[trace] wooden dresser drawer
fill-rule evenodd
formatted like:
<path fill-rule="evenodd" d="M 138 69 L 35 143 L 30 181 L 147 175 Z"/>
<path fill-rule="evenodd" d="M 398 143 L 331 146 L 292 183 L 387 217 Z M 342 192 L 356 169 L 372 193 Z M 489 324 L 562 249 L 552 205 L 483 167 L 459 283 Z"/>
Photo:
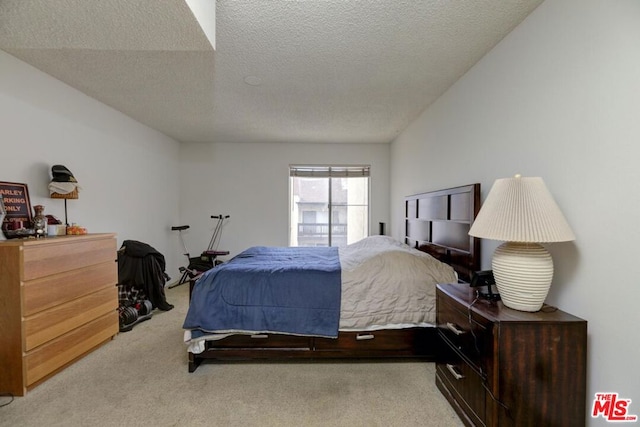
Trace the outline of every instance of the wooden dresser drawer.
<path fill-rule="evenodd" d="M 486 392 L 483 385 L 483 377 L 469 364 L 464 361 L 462 357 L 450 348 L 445 349 L 445 356 L 436 366 L 436 377 L 445 384 L 448 390 L 457 403 L 472 420 L 475 425 L 484 425 L 482 420 L 486 419 Z"/>
<path fill-rule="evenodd" d="M 67 301 L 107 288 L 114 287 L 117 282 L 117 266 L 111 259 L 110 261 L 64 272 L 50 276 L 28 281 L 23 284 L 23 311 L 25 316 L 29 316 Z"/>
<path fill-rule="evenodd" d="M 232 348 L 236 349 L 245 348 L 310 348 L 312 338 L 299 336 L 272 334 L 266 334 L 243 335 L 233 335 L 220 340 L 210 341 L 208 346 L 216 348 Z"/>
<path fill-rule="evenodd" d="M 97 292 L 75 299 L 24 319 L 25 335 L 25 350 L 29 351 L 100 316 L 117 310 L 118 305 L 117 288 L 113 285 Z"/>
<path fill-rule="evenodd" d="M 118 333 L 118 315 L 115 310 L 88 323 L 43 345 L 28 353 L 25 358 L 26 370 L 26 385 L 29 386 L 68 364 Z"/>
<path fill-rule="evenodd" d="M 468 311 L 463 311 L 459 306 L 447 299 L 440 296 L 437 302 L 437 322 L 440 334 L 465 357 L 478 368 L 482 365 L 481 360 L 490 347 L 492 341 L 491 332 L 491 325 L 486 325 L 477 321 Z"/>
<path fill-rule="evenodd" d="M 400 332 L 399 330 L 393 331 L 385 330 L 357 332 L 340 332 L 337 339 L 325 338 L 315 338 L 315 348 L 319 350 L 335 350 L 339 349 L 344 350 L 410 350 L 414 348 L 415 334 L 413 329 Z"/>
<path fill-rule="evenodd" d="M 114 238 L 94 239 L 83 240 L 81 235 L 80 238 L 52 239 L 40 245 L 25 246 L 23 256 L 23 281 L 31 280 L 110 261 L 115 263 L 116 259 L 115 247 L 116 243 Z"/>

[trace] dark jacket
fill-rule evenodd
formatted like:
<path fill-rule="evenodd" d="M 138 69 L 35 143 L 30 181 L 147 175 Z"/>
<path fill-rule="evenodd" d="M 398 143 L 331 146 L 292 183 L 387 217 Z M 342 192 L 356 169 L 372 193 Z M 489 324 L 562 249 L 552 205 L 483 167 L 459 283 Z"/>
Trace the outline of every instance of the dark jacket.
<path fill-rule="evenodd" d="M 148 244 L 132 240 L 125 240 L 122 246 L 118 252 L 118 279 L 119 285 L 136 289 L 140 289 L 155 308 L 166 311 L 170 310 L 174 307 L 166 301 L 164 289 L 165 283 L 169 278 L 165 272 L 166 265 L 164 256 L 159 252 Z"/>

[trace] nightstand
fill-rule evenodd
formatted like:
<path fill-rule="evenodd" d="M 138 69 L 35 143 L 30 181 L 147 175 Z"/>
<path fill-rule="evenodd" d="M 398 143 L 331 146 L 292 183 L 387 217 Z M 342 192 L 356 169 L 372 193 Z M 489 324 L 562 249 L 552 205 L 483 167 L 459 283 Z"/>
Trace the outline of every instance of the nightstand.
<path fill-rule="evenodd" d="M 532 313 L 513 310 L 498 302 L 476 298 L 475 290 L 466 284 L 444 284 L 437 287 L 437 320 L 438 334 L 442 343 L 436 366 L 436 384 L 466 425 L 493 426 L 557 426 L 584 425 L 586 414 L 586 377 L 587 321 L 546 305 L 538 312 Z"/>

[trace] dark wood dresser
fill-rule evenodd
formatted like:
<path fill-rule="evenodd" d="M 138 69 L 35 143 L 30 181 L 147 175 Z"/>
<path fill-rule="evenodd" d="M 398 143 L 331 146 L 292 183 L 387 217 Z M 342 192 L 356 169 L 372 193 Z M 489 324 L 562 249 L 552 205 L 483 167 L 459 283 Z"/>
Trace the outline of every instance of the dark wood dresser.
<path fill-rule="evenodd" d="M 443 342 L 436 366 L 436 384 L 466 425 L 493 426 L 579 426 L 585 425 L 586 409 L 586 379 L 587 321 L 546 305 L 538 312 L 530 313 L 513 310 L 500 303 L 476 298 L 474 289 L 465 284 L 444 284 L 437 287 L 437 319 L 438 333 Z"/>

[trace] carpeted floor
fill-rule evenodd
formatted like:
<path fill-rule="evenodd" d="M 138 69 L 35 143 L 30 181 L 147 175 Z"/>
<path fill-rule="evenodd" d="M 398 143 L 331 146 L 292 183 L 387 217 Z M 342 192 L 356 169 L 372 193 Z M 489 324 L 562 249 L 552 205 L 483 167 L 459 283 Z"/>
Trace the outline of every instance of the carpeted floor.
<path fill-rule="evenodd" d="M 0 426 L 108 426 L 131 425 L 181 426 L 457 426 L 463 425 L 434 385 L 434 365 L 430 363 L 410 362 L 390 363 L 205 363 L 190 375 L 187 370 L 187 353 L 182 341 L 181 325 L 187 308 L 188 285 L 167 290 L 167 300 L 176 307 L 170 312 L 154 312 L 153 318 L 134 327 L 132 331 L 119 334 L 115 339 L 37 387 L 27 394 L 0 408 Z M 10 400 L 0 396 L 0 406 Z"/>

